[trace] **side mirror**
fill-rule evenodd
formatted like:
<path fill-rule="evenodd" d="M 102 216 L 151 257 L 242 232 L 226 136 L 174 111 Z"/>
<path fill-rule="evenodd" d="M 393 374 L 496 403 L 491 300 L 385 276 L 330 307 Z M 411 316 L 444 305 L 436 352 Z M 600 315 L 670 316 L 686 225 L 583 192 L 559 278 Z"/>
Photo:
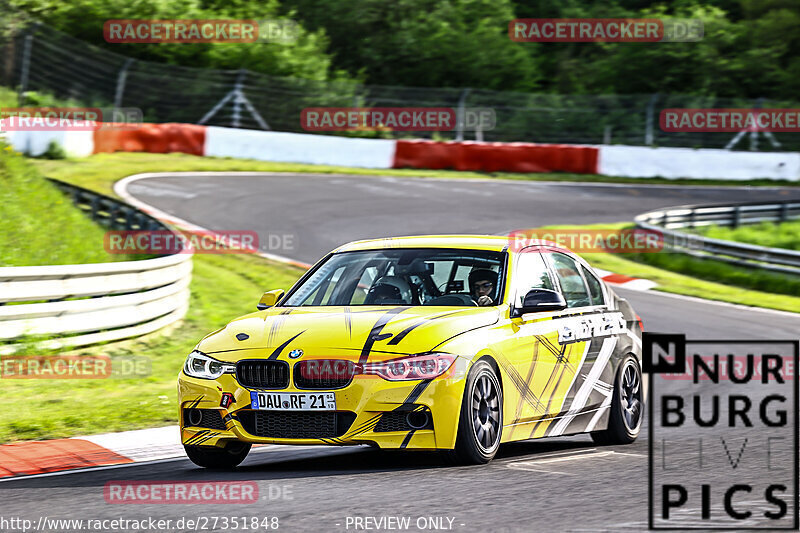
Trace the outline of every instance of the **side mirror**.
<path fill-rule="evenodd" d="M 262 297 L 257 305 L 257 310 L 264 310 L 275 305 L 284 295 L 284 289 L 277 289 L 263 293 Z"/>
<path fill-rule="evenodd" d="M 563 309 L 567 308 L 567 304 L 561 293 L 547 289 L 536 288 L 529 291 L 524 297 L 522 307 L 517 309 L 516 316 L 520 316 L 527 313 L 564 310 Z"/>

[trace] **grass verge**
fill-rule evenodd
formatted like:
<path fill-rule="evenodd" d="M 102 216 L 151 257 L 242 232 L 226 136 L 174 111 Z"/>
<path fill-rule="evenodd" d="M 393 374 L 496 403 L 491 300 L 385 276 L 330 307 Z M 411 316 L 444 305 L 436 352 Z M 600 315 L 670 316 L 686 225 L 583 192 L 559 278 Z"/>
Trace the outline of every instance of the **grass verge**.
<path fill-rule="evenodd" d="M 72 204 L 71 200 L 46 179 L 23 157 L 0 141 L 0 226 L 0 266 L 33 266 L 107 262 L 136 259 L 125 255 L 107 253 L 103 247 L 104 230 L 97 225 Z"/>
<path fill-rule="evenodd" d="M 748 243 L 762 246 L 788 249 L 793 250 L 800 250 L 800 220 L 781 223 L 773 223 L 765 222 L 733 228 L 720 226 L 711 226 L 704 228 L 696 228 L 695 232 L 710 238 Z"/>

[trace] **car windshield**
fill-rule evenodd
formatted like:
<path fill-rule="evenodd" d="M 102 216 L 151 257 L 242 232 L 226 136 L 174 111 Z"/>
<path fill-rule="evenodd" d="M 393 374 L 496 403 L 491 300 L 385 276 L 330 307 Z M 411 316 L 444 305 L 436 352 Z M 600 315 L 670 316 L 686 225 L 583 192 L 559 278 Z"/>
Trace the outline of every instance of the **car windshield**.
<path fill-rule="evenodd" d="M 289 295 L 283 306 L 413 305 L 444 306 L 487 306 L 501 303 L 505 261 L 505 253 L 488 251 L 448 249 L 388 249 L 335 253 Z"/>

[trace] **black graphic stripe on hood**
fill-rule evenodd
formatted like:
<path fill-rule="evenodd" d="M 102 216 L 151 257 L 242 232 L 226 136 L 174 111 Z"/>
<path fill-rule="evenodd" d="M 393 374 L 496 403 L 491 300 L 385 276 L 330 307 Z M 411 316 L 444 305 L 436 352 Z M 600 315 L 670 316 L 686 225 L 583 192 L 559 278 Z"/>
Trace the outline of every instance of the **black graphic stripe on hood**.
<path fill-rule="evenodd" d="M 345 306 L 344 309 L 344 316 L 346 327 L 347 325 L 349 335 L 352 340 L 352 314 L 351 310 L 349 306 Z"/>
<path fill-rule="evenodd" d="M 422 325 L 432 321 L 458 313 L 462 312 L 462 310 L 448 312 L 437 316 L 428 318 L 424 318 L 417 322 L 412 324 L 396 335 L 386 344 L 392 345 L 396 345 L 400 343 L 411 331 Z"/>
<path fill-rule="evenodd" d="M 285 321 L 287 316 L 292 312 L 292 308 L 287 308 L 274 317 L 269 332 L 267 341 L 268 345 L 272 345 L 274 337 L 277 335 L 280 329 Z"/>
<path fill-rule="evenodd" d="M 380 316 L 368 334 L 360 355 L 359 364 L 364 364 L 367 360 L 372 347 L 374 343 L 387 323 L 397 314 L 409 308 L 404 306 L 390 309 Z"/>
<path fill-rule="evenodd" d="M 304 330 L 292 337 L 276 348 L 268 358 L 268 360 L 276 360 L 283 350 L 294 340 L 307 330 Z"/>

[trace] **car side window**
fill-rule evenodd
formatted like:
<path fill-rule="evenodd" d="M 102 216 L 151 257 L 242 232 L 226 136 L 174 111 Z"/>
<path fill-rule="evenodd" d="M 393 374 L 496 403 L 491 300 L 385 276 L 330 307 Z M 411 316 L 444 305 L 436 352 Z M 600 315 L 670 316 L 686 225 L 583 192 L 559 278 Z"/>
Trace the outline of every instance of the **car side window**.
<path fill-rule="evenodd" d="M 554 284 L 549 271 L 541 255 L 538 251 L 533 251 L 527 252 L 523 251 L 519 255 L 516 272 L 516 287 L 513 301 L 515 306 L 521 307 L 525 295 L 532 289 L 539 288 L 555 290 Z"/>
<path fill-rule="evenodd" d="M 591 298 L 592 305 L 605 305 L 601 283 L 593 273 L 581 265 L 581 267 L 584 277 L 588 285 Z"/>
<path fill-rule="evenodd" d="M 574 260 L 563 254 L 555 252 L 551 253 L 553 265 L 560 283 L 563 295 L 567 303 L 568 307 L 579 307 L 591 305 L 591 299 L 585 283 L 579 271 L 579 267 Z"/>

